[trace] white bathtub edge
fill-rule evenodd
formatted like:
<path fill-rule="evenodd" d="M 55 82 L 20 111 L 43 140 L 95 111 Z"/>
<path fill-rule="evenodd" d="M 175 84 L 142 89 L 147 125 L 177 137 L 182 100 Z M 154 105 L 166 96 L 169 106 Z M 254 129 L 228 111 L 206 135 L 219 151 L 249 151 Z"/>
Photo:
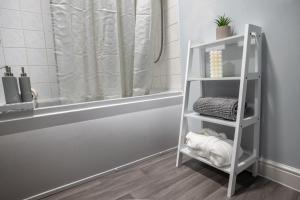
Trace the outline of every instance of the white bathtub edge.
<path fill-rule="evenodd" d="M 92 102 L 79 106 L 75 104 L 73 108 L 68 106 L 66 108 L 62 107 L 52 109 L 51 112 L 47 109 L 34 113 L 30 115 L 22 116 L 15 118 L 0 120 L 0 125 L 1 129 L 0 136 L 22 132 L 38 129 L 67 124 L 85 121 L 113 116 L 123 114 L 141 111 L 143 110 L 160 108 L 165 107 L 179 105 L 182 103 L 182 95 L 178 93 L 174 93 L 159 95 L 150 95 L 147 97 L 142 97 L 121 100 L 111 100 L 115 102 L 115 103 L 110 104 L 109 101 L 101 102 Z"/>

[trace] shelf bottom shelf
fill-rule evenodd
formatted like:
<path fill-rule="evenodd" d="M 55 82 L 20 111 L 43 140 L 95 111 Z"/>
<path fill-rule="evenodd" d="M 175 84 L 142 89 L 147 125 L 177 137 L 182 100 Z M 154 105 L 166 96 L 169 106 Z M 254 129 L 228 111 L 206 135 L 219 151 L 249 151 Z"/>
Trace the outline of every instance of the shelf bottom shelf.
<path fill-rule="evenodd" d="M 222 167 L 218 167 L 213 164 L 207 159 L 203 157 L 198 156 L 195 152 L 191 150 L 187 147 L 186 146 L 180 150 L 181 153 L 197 160 L 211 166 L 224 172 L 229 174 L 230 172 L 230 166 Z M 247 152 L 243 154 L 239 160 L 238 167 L 238 174 L 249 166 L 254 163 L 255 159 L 252 155 Z"/>

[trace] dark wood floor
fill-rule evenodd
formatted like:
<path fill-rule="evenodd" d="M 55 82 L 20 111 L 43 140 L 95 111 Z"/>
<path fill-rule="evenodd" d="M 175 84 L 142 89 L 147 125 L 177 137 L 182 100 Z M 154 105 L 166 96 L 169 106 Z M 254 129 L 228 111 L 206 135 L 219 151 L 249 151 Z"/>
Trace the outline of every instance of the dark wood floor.
<path fill-rule="evenodd" d="M 175 152 L 171 152 L 166 154 L 144 162 L 140 164 L 97 179 L 92 181 L 48 197 L 43 199 L 52 200 L 222 200 L 226 199 L 227 184 L 228 180 L 228 175 L 213 168 L 193 160 L 189 160 L 180 168 L 175 168 Z M 244 172 L 238 176 L 237 187 L 237 194 L 230 199 L 239 200 L 300 200 L 300 193 L 278 184 L 260 177 L 254 179 L 249 172 Z"/>

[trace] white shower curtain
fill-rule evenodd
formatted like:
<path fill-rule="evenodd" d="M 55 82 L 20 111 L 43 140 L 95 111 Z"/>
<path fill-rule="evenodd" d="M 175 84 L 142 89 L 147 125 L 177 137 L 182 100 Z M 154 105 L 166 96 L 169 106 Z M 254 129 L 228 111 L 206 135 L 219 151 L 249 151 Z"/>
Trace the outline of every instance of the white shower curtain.
<path fill-rule="evenodd" d="M 154 49 L 153 44 L 155 26 L 159 25 L 155 13 L 159 4 L 159 0 L 51 0 L 51 5 L 55 43 L 55 48 L 58 68 L 57 66 L 60 95 L 70 101 L 74 102 L 125 97 L 125 96 L 142 95 L 149 93 L 151 83 Z"/>

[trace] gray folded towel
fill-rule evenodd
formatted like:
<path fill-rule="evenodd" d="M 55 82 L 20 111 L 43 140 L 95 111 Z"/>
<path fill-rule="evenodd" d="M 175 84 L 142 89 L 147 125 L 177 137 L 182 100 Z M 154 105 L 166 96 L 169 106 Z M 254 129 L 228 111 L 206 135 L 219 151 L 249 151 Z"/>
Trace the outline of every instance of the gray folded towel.
<path fill-rule="evenodd" d="M 238 99 L 228 98 L 223 98 L 205 97 L 201 97 L 194 103 L 193 107 L 194 111 L 200 114 L 205 115 L 216 117 L 219 117 L 225 119 L 234 121 L 236 120 L 238 104 Z"/>

